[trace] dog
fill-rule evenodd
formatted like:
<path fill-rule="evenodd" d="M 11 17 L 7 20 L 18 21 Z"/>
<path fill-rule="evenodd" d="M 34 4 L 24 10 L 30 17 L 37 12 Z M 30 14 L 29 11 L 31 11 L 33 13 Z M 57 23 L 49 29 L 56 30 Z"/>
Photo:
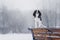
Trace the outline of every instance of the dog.
<path fill-rule="evenodd" d="M 39 10 L 35 10 L 33 14 L 35 23 L 35 28 L 45 28 L 47 27 L 42 24 L 41 12 Z"/>

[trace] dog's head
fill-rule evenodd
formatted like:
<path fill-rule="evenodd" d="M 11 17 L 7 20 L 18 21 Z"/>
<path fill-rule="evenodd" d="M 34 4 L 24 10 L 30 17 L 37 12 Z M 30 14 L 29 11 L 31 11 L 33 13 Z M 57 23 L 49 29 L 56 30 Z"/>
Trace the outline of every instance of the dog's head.
<path fill-rule="evenodd" d="M 36 18 L 36 14 L 38 14 L 38 19 L 39 17 L 41 21 L 42 20 L 41 16 L 41 12 L 39 10 L 35 10 L 33 14 L 34 18 Z"/>

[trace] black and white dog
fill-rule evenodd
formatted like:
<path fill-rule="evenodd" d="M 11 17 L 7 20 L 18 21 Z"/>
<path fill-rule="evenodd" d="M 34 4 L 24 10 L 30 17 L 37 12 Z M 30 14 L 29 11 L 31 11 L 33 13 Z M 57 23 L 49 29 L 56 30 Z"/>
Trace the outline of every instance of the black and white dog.
<path fill-rule="evenodd" d="M 35 23 L 35 28 L 44 28 L 45 27 L 42 23 L 41 12 L 39 10 L 35 10 L 33 14 Z"/>

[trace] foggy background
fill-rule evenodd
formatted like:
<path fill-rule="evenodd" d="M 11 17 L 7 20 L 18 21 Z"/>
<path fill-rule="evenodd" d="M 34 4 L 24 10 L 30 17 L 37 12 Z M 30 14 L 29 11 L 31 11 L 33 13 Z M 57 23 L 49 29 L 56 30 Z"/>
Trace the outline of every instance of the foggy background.
<path fill-rule="evenodd" d="M 30 27 L 34 27 L 34 20 L 33 15 L 32 15 L 35 9 L 39 9 L 41 11 L 42 15 L 42 21 L 45 26 L 52 28 L 60 28 L 60 20 L 59 22 L 60 18 L 60 0 L 0 0 L 0 33 L 4 34 L 9 33 L 27 33 L 31 32 L 27 29 Z"/>

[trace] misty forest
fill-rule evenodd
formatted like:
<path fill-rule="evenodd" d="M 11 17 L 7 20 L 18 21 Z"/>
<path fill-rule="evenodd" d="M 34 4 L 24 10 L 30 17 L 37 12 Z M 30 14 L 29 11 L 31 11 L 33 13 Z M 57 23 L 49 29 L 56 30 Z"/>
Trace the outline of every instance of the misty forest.
<path fill-rule="evenodd" d="M 60 0 L 40 0 L 42 1 L 38 0 L 32 0 L 34 1 L 30 0 L 31 1 L 25 0 L 27 1 L 21 0 L 23 1 L 19 0 L 21 1 L 17 0 L 0 0 L 0 32 L 1 34 L 12 33 L 29 33 L 31 32 L 27 29 L 30 27 L 34 27 L 34 20 L 33 13 L 35 9 L 39 9 L 41 11 L 42 15 L 42 21 L 43 25 L 44 25 L 48 28 L 60 28 Z"/>

